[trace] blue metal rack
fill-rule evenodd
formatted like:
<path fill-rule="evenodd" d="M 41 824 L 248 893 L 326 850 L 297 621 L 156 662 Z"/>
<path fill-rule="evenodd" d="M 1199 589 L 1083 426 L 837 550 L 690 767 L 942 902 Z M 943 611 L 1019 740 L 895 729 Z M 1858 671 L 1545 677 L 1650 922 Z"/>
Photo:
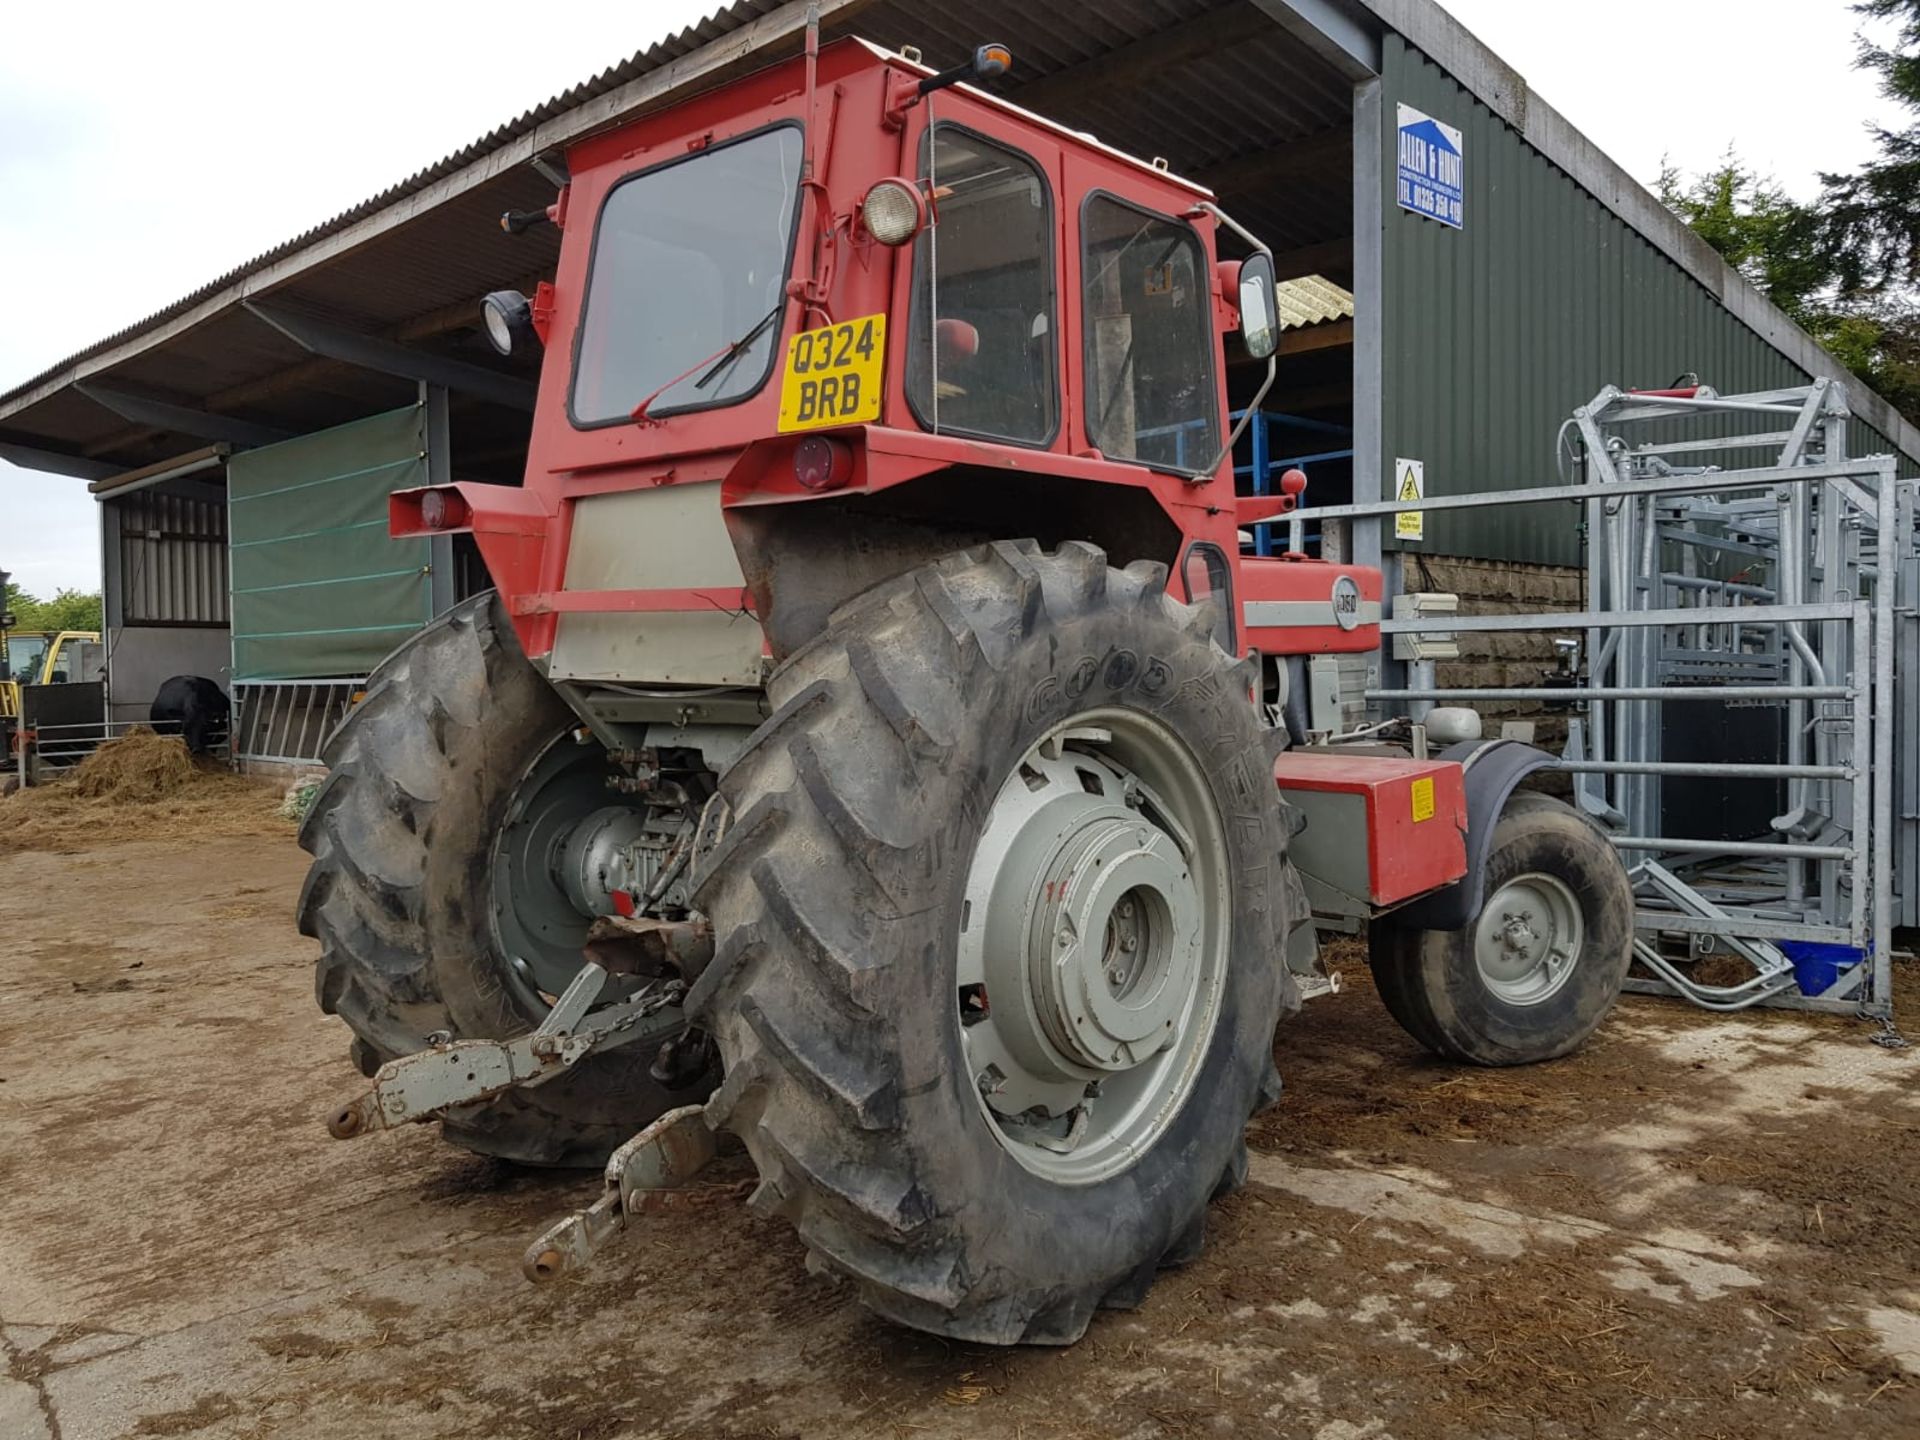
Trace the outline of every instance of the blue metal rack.
<path fill-rule="evenodd" d="M 1352 433 L 1349 427 L 1278 412 L 1256 411 L 1246 432 L 1252 447 L 1249 464 L 1235 466 L 1236 490 L 1241 476 L 1250 478 L 1252 495 L 1271 495 L 1277 476 L 1289 468 L 1340 460 L 1351 461 L 1354 452 L 1351 446 Z M 1275 430 L 1301 432 L 1301 438 L 1323 435 L 1348 442 L 1345 448 L 1275 456 Z M 1274 526 L 1288 521 L 1285 516 L 1253 526 L 1255 554 L 1269 557 L 1281 549 L 1274 536 Z M 1231 415 L 1231 423 L 1237 423 L 1244 411 Z"/>
<path fill-rule="evenodd" d="M 1244 436 L 1251 443 L 1250 463 L 1234 465 L 1237 492 L 1242 478 L 1250 479 L 1252 495 L 1271 495 L 1276 477 L 1290 468 L 1353 458 L 1351 427 L 1275 411 L 1255 412 Z M 1189 421 L 1139 432 L 1139 439 L 1170 434 L 1174 436 L 1175 466 L 1188 465 L 1187 438 L 1205 433 L 1205 421 Z M 1278 456 L 1274 455 L 1276 432 L 1298 432 L 1297 443 L 1311 443 L 1308 437 L 1321 436 L 1346 443 L 1346 447 Z M 1274 539 L 1273 526 L 1289 522 L 1286 516 L 1253 525 L 1255 554 L 1269 557 L 1284 548 Z M 1247 411 L 1231 412 L 1228 424 L 1236 425 Z M 1318 541 L 1317 527 L 1310 537 L 1303 533 L 1301 545 Z"/>

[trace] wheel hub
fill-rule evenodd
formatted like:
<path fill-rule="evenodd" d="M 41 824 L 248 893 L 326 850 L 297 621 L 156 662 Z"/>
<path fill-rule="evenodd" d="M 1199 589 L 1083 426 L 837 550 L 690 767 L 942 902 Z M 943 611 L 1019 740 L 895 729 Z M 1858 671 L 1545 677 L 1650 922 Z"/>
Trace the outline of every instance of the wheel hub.
<path fill-rule="evenodd" d="M 959 943 L 961 1041 L 982 1100 L 1005 1145 L 1029 1167 L 1062 1179 L 1099 1178 L 1143 1150 L 1183 1100 L 1217 1015 L 1226 942 L 1224 836 L 1202 773 L 1180 742 L 1154 721 L 1119 711 L 1099 712 L 1058 728 L 1027 753 L 997 795 L 970 865 Z"/>
<path fill-rule="evenodd" d="M 1537 1005 L 1559 991 L 1572 975 L 1584 941 L 1584 921 L 1579 901 L 1561 878 L 1532 872 L 1509 881 L 1485 900 L 1475 931 L 1475 958 L 1482 980 L 1498 997 L 1513 1005 Z"/>
<path fill-rule="evenodd" d="M 1037 848 L 1053 848 L 1052 861 L 1044 870 L 1023 965 L 1033 985 L 1036 1012 L 1049 1041 L 1071 1063 L 1099 1070 L 1126 1070 L 1168 1045 L 1176 1019 L 1192 999 L 1198 975 L 1199 930 L 1197 901 L 1186 863 L 1170 835 L 1131 813 L 1116 817 L 1099 810 L 1056 846 L 1043 823 Z"/>
<path fill-rule="evenodd" d="M 581 949 L 593 917 L 614 911 L 613 890 L 632 888 L 640 874 L 636 867 L 647 816 L 636 804 L 608 804 L 608 779 L 617 773 L 598 744 L 581 744 L 565 733 L 545 749 L 520 779 L 492 848 L 491 873 L 495 931 L 523 997 L 537 1012 L 564 991 L 581 966 Z"/>
<path fill-rule="evenodd" d="M 616 914 L 615 891 L 631 893 L 636 886 L 644 887 L 652 878 L 650 866 L 645 866 L 639 844 L 646 832 L 647 815 L 642 811 L 622 806 L 611 806 L 592 813 L 565 832 L 555 848 L 550 866 L 554 876 L 578 911 L 586 916 Z"/>

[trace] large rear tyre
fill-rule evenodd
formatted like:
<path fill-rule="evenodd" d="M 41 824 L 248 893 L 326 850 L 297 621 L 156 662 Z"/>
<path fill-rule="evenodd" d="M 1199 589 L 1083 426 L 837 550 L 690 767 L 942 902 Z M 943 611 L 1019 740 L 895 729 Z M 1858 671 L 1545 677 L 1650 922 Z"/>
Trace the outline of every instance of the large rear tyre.
<path fill-rule="evenodd" d="M 1616 1001 L 1630 965 L 1634 907 L 1631 884 L 1615 851 L 1598 828 L 1558 799 L 1517 791 L 1503 807 L 1488 855 L 1481 913 L 1458 931 L 1401 929 L 1376 921 L 1369 937 L 1369 963 L 1388 1012 L 1421 1044 L 1445 1058 L 1486 1066 L 1508 1066 L 1558 1058 L 1582 1045 Z"/>
<path fill-rule="evenodd" d="M 588 919 L 566 905 L 530 861 L 553 847 L 558 828 L 607 801 L 605 752 L 572 743 L 573 715 L 523 655 L 495 597 L 489 593 L 454 608 L 399 649 L 371 676 L 365 698 L 325 746 L 329 773 L 300 831 L 300 843 L 314 858 L 297 907 L 300 931 L 322 942 L 314 977 L 321 1009 L 339 1015 L 354 1032 L 353 1059 L 368 1075 L 386 1060 L 424 1049 L 436 1031 L 457 1038 L 499 1038 L 529 1031 L 578 965 Z M 442 1123 L 445 1138 L 472 1151 L 530 1164 L 595 1166 L 657 1115 L 706 1093 L 666 1090 L 647 1073 L 655 1048 L 636 1045 L 587 1059 L 563 1078 L 454 1112 Z"/>
<path fill-rule="evenodd" d="M 771 682 L 776 711 L 721 780 L 732 825 L 704 863 L 695 901 L 713 920 L 719 948 L 687 1008 L 716 1037 L 727 1069 L 708 1116 L 741 1136 L 761 1173 L 754 1206 L 792 1220 L 817 1266 L 851 1279 L 870 1308 L 913 1327 L 980 1343 L 1072 1343 L 1099 1306 L 1137 1304 L 1160 1269 L 1198 1254 L 1208 1200 L 1244 1178 L 1246 1117 L 1279 1093 L 1272 1055 L 1275 1021 L 1298 1001 L 1283 961 L 1289 930 L 1308 919 L 1271 779 L 1271 740 L 1248 698 L 1248 675 L 1210 639 L 1207 616 L 1166 596 L 1164 566 L 1142 563 L 1115 572 L 1091 545 L 999 544 L 940 560 L 855 598 Z"/>

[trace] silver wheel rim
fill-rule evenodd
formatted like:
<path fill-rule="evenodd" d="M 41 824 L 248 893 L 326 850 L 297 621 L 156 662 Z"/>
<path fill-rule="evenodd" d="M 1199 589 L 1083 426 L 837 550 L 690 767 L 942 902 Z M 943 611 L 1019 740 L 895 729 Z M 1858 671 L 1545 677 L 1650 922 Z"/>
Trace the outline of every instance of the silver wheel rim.
<path fill-rule="evenodd" d="M 1533 871 L 1510 880 L 1486 900 L 1476 923 L 1474 937 L 1475 960 L 1483 983 L 1504 1002 L 1518 1006 L 1539 1005 L 1560 991 L 1574 972 L 1584 943 L 1584 919 L 1579 901 L 1567 884 L 1557 877 Z"/>
<path fill-rule="evenodd" d="M 1229 870 L 1224 827 L 1202 766 L 1170 728 L 1137 712 L 1102 708 L 1054 727 L 1022 757 L 994 800 L 968 870 L 958 937 L 958 1021 L 972 1089 L 998 1142 L 1027 1169 L 1060 1184 L 1088 1184 L 1118 1173 L 1145 1154 L 1168 1128 L 1193 1090 L 1219 1016 L 1229 953 Z"/>

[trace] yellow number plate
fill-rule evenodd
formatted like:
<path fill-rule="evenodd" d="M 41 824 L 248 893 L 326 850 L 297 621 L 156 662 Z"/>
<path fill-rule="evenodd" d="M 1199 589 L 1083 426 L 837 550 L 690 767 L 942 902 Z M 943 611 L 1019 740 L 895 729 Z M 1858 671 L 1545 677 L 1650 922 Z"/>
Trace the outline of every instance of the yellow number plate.
<path fill-rule="evenodd" d="M 885 340 L 885 314 L 876 314 L 795 335 L 790 342 L 782 380 L 778 430 L 784 432 L 869 422 L 879 417 Z"/>

